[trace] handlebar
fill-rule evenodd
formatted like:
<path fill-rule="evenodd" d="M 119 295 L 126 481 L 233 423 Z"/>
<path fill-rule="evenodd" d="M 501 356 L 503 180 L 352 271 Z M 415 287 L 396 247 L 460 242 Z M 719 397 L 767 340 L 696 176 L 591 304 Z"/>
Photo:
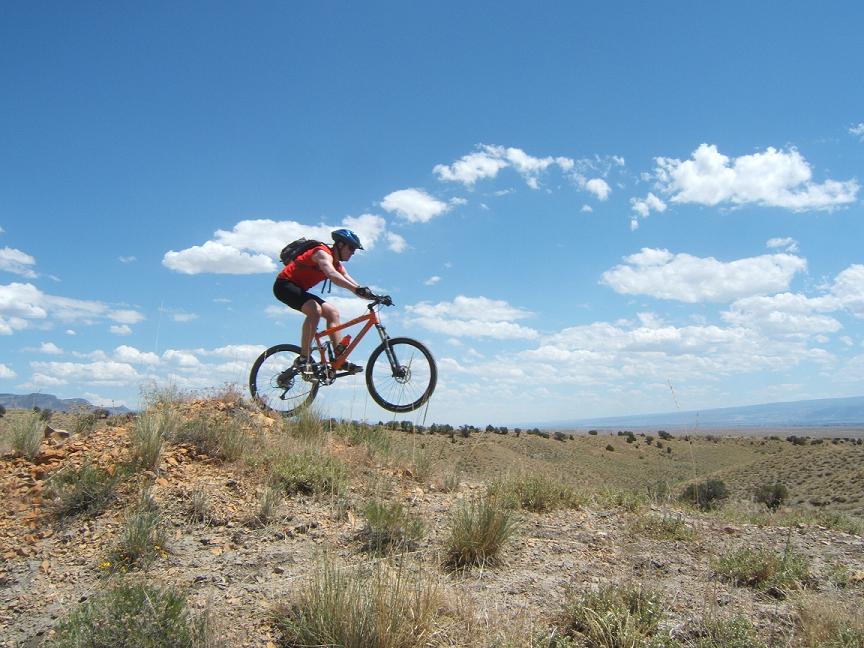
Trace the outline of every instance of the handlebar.
<path fill-rule="evenodd" d="M 394 306 L 393 301 L 389 295 L 372 295 L 371 302 L 367 307 L 371 310 L 376 306 L 380 305 L 387 306 Z"/>

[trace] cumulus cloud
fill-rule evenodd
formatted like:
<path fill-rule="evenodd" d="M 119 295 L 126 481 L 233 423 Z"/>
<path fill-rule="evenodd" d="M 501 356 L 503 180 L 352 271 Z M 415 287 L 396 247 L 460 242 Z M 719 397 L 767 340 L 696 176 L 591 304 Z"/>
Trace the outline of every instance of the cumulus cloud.
<path fill-rule="evenodd" d="M 799 257 L 787 254 L 764 255 L 727 262 L 719 261 L 713 257 L 701 258 L 684 253 L 674 254 L 664 249 L 643 248 L 640 252 L 625 258 L 623 263 L 603 273 L 601 282 L 622 294 L 642 295 L 691 303 L 706 302 L 728 302 L 748 296 L 775 293 L 787 289 L 794 274 L 806 270 L 806 261 Z"/>
<path fill-rule="evenodd" d="M 62 349 L 55 344 L 51 342 L 48 342 L 40 344 L 39 351 L 41 353 L 52 355 L 58 355 L 63 353 Z"/>
<path fill-rule="evenodd" d="M 861 141 L 864 141 L 864 122 L 861 122 L 849 128 L 849 132 L 853 135 L 860 138 Z"/>
<path fill-rule="evenodd" d="M 835 311 L 839 306 L 838 300 L 830 297 L 809 298 L 803 295 L 786 292 L 769 296 L 753 296 L 740 299 L 734 302 L 728 311 L 720 313 L 724 320 L 737 326 L 741 326 L 775 335 L 790 335 L 805 336 L 837 332 L 842 328 L 840 322 L 824 313 Z"/>
<path fill-rule="evenodd" d="M 35 278 L 37 275 L 32 268 L 35 264 L 35 260 L 32 256 L 14 248 L 6 247 L 0 249 L 0 271 L 4 271 L 8 272 L 29 278 Z"/>
<path fill-rule="evenodd" d="M 358 217 L 345 217 L 339 224 L 310 226 L 293 221 L 275 221 L 268 219 L 245 220 L 237 223 L 232 230 L 217 230 L 213 240 L 179 251 L 168 251 L 163 258 L 163 265 L 172 270 L 186 274 L 212 273 L 217 274 L 247 274 L 275 272 L 280 251 L 290 241 L 303 237 L 331 242 L 331 231 L 342 227 L 351 229 L 358 234 L 366 250 L 371 250 L 386 231 L 386 221 L 380 215 L 364 214 Z"/>
<path fill-rule="evenodd" d="M 864 265 L 854 264 L 838 274 L 834 281 L 830 291 L 833 296 L 838 299 L 843 308 L 852 313 L 855 317 L 864 319 Z"/>
<path fill-rule="evenodd" d="M 856 180 L 839 181 L 828 179 L 821 183 L 814 182 L 811 167 L 796 149 L 780 150 L 768 147 L 765 151 L 732 159 L 720 153 L 715 145 L 702 144 L 693 153 L 689 160 L 659 157 L 656 161 L 655 175 L 659 188 L 674 203 L 691 203 L 712 206 L 724 203 L 734 205 L 752 204 L 785 208 L 795 211 L 827 210 L 854 202 L 857 197 L 859 186 Z"/>
<path fill-rule="evenodd" d="M 427 222 L 433 218 L 449 210 L 448 204 L 433 197 L 421 189 L 412 188 L 391 192 L 380 203 L 382 208 L 389 212 L 393 213 L 410 222 Z"/>
<path fill-rule="evenodd" d="M 766 243 L 766 247 L 773 249 L 783 248 L 786 252 L 793 253 L 798 252 L 799 249 L 798 242 L 794 239 L 790 237 L 785 237 L 779 238 L 770 238 Z"/>
<path fill-rule="evenodd" d="M 386 237 L 388 247 L 392 252 L 400 253 L 407 249 L 407 242 L 401 235 L 391 232 L 387 232 Z"/>
<path fill-rule="evenodd" d="M 435 285 L 440 282 L 441 278 L 440 276 L 434 275 L 430 277 L 423 283 L 426 285 L 430 286 Z"/>
<path fill-rule="evenodd" d="M 501 169 L 512 168 L 517 171 L 531 188 L 539 188 L 539 176 L 554 165 L 565 171 L 570 171 L 574 166 L 574 162 L 571 158 L 549 156 L 541 158 L 535 157 L 518 148 L 493 145 L 479 145 L 477 151 L 464 156 L 451 165 L 438 164 L 434 166 L 433 171 L 441 181 L 459 182 L 471 188 L 479 180 L 495 178 Z"/>
<path fill-rule="evenodd" d="M 108 361 L 99 361 L 87 363 L 59 362 L 31 362 L 31 367 L 35 372 L 29 384 L 36 384 L 59 385 L 72 383 L 123 386 L 137 383 L 141 378 L 132 366 L 124 362 Z"/>
<path fill-rule="evenodd" d="M 132 329 L 128 325 L 122 324 L 124 325 L 113 325 L 109 327 L 109 332 L 113 334 L 123 336 L 127 336 L 132 334 Z"/>
<path fill-rule="evenodd" d="M 587 181 L 585 185 L 586 190 L 596 196 L 599 200 L 603 201 L 607 200 L 612 190 L 608 183 L 604 180 L 600 178 L 594 178 Z"/>
<path fill-rule="evenodd" d="M 113 355 L 117 361 L 130 364 L 158 365 L 160 360 L 157 354 L 150 352 L 143 352 L 134 347 L 126 345 L 122 345 L 115 348 Z"/>
<path fill-rule="evenodd" d="M 666 210 L 667 206 L 663 201 L 651 192 L 649 192 L 647 196 L 641 199 L 635 198 L 630 198 L 631 209 L 643 218 L 647 217 L 652 211 L 662 212 Z"/>
<path fill-rule="evenodd" d="M 143 315 L 132 310 L 116 310 L 101 302 L 96 301 L 80 300 L 46 294 L 30 283 L 12 283 L 0 286 L 0 334 L 10 334 L 15 331 L 26 329 L 35 321 L 48 328 L 56 321 L 67 323 L 72 322 L 91 324 L 107 319 L 119 322 L 135 322 L 143 319 Z"/>
<path fill-rule="evenodd" d="M 17 376 L 16 372 L 6 365 L 0 362 L 0 379 L 11 379 Z"/>
<path fill-rule="evenodd" d="M 425 302 L 406 307 L 407 314 L 412 321 L 429 330 L 455 337 L 467 337 L 507 339 L 535 339 L 538 335 L 537 331 L 514 322 L 533 316 L 531 312 L 512 306 L 503 300 L 495 300 L 484 297 L 470 297 L 459 295 L 451 302 L 440 302 L 436 304 Z"/>
<path fill-rule="evenodd" d="M 208 241 L 200 246 L 194 246 L 178 252 L 171 250 L 164 255 L 163 265 L 172 270 L 185 274 L 213 273 L 222 274 L 249 274 L 273 272 L 277 269 L 276 263 L 268 256 L 261 254 L 251 254 L 230 246 L 212 241 Z"/>

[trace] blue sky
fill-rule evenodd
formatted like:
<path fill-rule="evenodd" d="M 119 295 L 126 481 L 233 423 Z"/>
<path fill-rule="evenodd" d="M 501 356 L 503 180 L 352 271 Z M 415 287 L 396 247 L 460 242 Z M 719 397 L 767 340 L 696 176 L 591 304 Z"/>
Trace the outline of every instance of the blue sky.
<path fill-rule="evenodd" d="M 864 394 L 863 101 L 860 35 L 864 6 L 853 2 L 602 3 L 200 2 L 107 3 L 5 2 L 0 17 L 0 392 L 42 392 L 134 407 L 153 384 L 205 391 L 245 381 L 251 361 L 267 345 L 297 341 L 301 319 L 271 296 L 279 249 L 298 235 L 325 236 L 333 227 L 353 227 L 368 249 L 351 259 L 348 270 L 361 282 L 391 295 L 398 306 L 383 312 L 390 333 L 422 339 L 439 360 L 439 385 L 428 410 L 412 416 L 428 422 L 512 424 Z M 372 402 L 360 375 L 321 392 L 320 405 L 328 414 L 375 420 L 392 417 Z M 334 288 L 331 298 L 347 318 L 363 312 L 363 302 Z"/>

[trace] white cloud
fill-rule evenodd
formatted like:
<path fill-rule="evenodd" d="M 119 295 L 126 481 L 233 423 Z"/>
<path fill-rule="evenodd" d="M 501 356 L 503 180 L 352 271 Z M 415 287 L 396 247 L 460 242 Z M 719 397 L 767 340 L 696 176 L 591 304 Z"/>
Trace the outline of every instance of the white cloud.
<path fill-rule="evenodd" d="M 691 159 L 683 161 L 671 158 L 657 158 L 655 173 L 660 188 L 673 203 L 691 203 L 712 206 L 727 202 L 733 205 L 753 204 L 786 208 L 794 211 L 827 210 L 854 202 L 860 186 L 855 180 L 842 181 L 828 180 L 820 184 L 813 183 L 811 167 L 795 148 L 784 151 L 769 147 L 765 151 L 732 159 L 720 153 L 715 145 L 702 144 L 693 153 Z"/>
<path fill-rule="evenodd" d="M 820 313 L 832 312 L 839 307 L 838 299 L 829 297 L 809 298 L 803 295 L 790 293 L 781 293 L 770 296 L 754 296 L 743 298 L 734 302 L 728 311 L 720 313 L 724 320 L 736 326 L 742 326 L 774 335 L 789 335 L 806 336 L 839 331 L 842 327 L 836 319 Z"/>
<path fill-rule="evenodd" d="M 137 260 L 138 259 L 134 256 L 121 256 L 117 259 L 122 263 L 127 264 L 136 262 Z"/>
<path fill-rule="evenodd" d="M 591 213 L 594 211 L 593 209 L 590 205 L 586 204 L 581 207 L 580 211 L 584 213 Z"/>
<path fill-rule="evenodd" d="M 127 310 L 111 310 L 108 305 L 100 302 L 73 299 L 45 294 L 32 284 L 13 283 L 0 286 L 0 334 L 10 334 L 14 331 L 28 328 L 33 321 L 38 321 L 42 327 L 49 327 L 56 322 L 79 322 L 85 324 L 92 324 L 100 320 L 109 319 L 116 321 L 140 321 L 144 317 L 135 311 Z"/>
<path fill-rule="evenodd" d="M 128 325 L 122 324 L 124 325 L 113 325 L 109 327 L 109 332 L 113 334 L 123 336 L 127 336 L 132 334 L 132 329 Z"/>
<path fill-rule="evenodd" d="M 831 288 L 831 294 L 838 299 L 843 308 L 852 313 L 855 317 L 864 319 L 864 265 L 858 264 L 853 264 L 838 274 Z"/>
<path fill-rule="evenodd" d="M 430 277 L 424 282 L 425 285 L 430 286 L 435 285 L 440 282 L 441 278 L 440 276 L 434 275 Z"/>
<path fill-rule="evenodd" d="M 39 352 L 54 355 L 58 355 L 63 353 L 62 349 L 55 344 L 51 342 L 45 342 L 47 343 L 42 343 L 39 349 Z"/>
<path fill-rule="evenodd" d="M 607 200 L 612 190 L 608 183 L 604 180 L 600 178 L 594 178 L 587 181 L 585 185 L 586 190 L 595 195 L 599 200 L 603 201 Z"/>
<path fill-rule="evenodd" d="M 121 386 L 138 384 L 141 377 L 130 364 L 108 360 L 88 363 L 56 362 L 30 362 L 35 373 L 29 384 L 37 385 L 41 383 L 55 385 L 74 383 L 112 385 Z"/>
<path fill-rule="evenodd" d="M 108 313 L 108 318 L 120 324 L 135 324 L 139 323 L 145 319 L 144 315 L 136 311 L 127 309 L 125 310 L 115 310 Z"/>
<path fill-rule="evenodd" d="M 407 249 L 407 242 L 401 235 L 391 232 L 387 232 L 386 237 L 389 249 L 394 252 L 400 253 Z"/>
<path fill-rule="evenodd" d="M 382 208 L 389 212 L 393 213 L 410 222 L 427 222 L 433 218 L 449 210 L 448 204 L 433 197 L 421 189 L 409 188 L 392 192 L 386 196 L 380 204 Z"/>
<path fill-rule="evenodd" d="M 860 138 L 864 142 L 864 122 L 862 122 L 849 128 L 849 132 L 853 135 Z"/>
<path fill-rule="evenodd" d="M 479 180 L 496 177 L 499 171 L 509 167 L 517 171 L 531 188 L 539 189 L 539 176 L 555 164 L 564 171 L 570 171 L 574 166 L 574 160 L 564 157 L 551 157 L 537 158 L 518 148 L 492 145 L 480 145 L 476 152 L 466 155 L 450 165 L 439 164 L 434 166 L 433 171 L 442 181 L 459 182 L 469 187 L 473 186 Z"/>
<path fill-rule="evenodd" d="M 185 274 L 213 273 L 222 274 L 249 274 L 273 272 L 277 269 L 276 263 L 268 256 L 261 254 L 250 254 L 233 247 L 212 241 L 208 241 L 200 246 L 194 246 L 178 252 L 171 250 L 166 253 L 163 258 L 163 265 L 172 270 Z"/>
<path fill-rule="evenodd" d="M 451 302 L 441 302 L 434 304 L 423 302 L 406 307 L 407 315 L 411 321 L 429 330 L 456 337 L 487 337 L 501 339 L 535 339 L 538 335 L 537 331 L 513 322 L 516 320 L 532 317 L 532 313 L 513 306 L 502 300 L 495 300 L 483 297 L 468 297 L 459 295 Z"/>
<path fill-rule="evenodd" d="M 158 365 L 160 361 L 159 356 L 151 352 L 143 352 L 133 347 L 126 345 L 122 345 L 115 348 L 113 355 L 115 360 L 125 363 L 132 364 L 142 364 L 151 366 Z"/>
<path fill-rule="evenodd" d="M 689 303 L 708 302 L 727 302 L 753 295 L 776 293 L 787 289 L 794 274 L 806 270 L 806 261 L 799 257 L 786 254 L 765 255 L 726 262 L 718 261 L 712 257 L 700 258 L 685 253 L 673 254 L 667 250 L 644 248 L 640 252 L 625 258 L 623 263 L 603 273 L 601 282 L 621 294 L 646 295 L 663 299 L 671 299 Z"/>
<path fill-rule="evenodd" d="M 278 266 L 275 261 L 283 247 L 290 241 L 303 237 L 331 242 L 331 231 L 343 227 L 351 229 L 359 236 L 366 250 L 371 250 L 386 230 L 386 221 L 380 215 L 364 214 L 358 217 L 346 217 L 337 225 L 325 225 L 309 226 L 293 221 L 275 221 L 267 219 L 247 220 L 238 222 L 231 231 L 217 230 L 213 240 L 176 252 L 172 250 L 164 255 L 162 264 L 172 270 L 187 274 L 211 273 L 218 274 L 246 274 L 275 272 Z"/>
<path fill-rule="evenodd" d="M 770 249 L 784 248 L 785 252 L 793 253 L 798 252 L 799 248 L 798 243 L 796 240 L 790 237 L 783 237 L 781 238 L 771 238 L 766 242 L 766 246 Z"/>
<path fill-rule="evenodd" d="M 162 358 L 166 361 L 185 368 L 197 368 L 201 364 L 198 358 L 191 351 L 169 349 L 163 353 Z"/>
<path fill-rule="evenodd" d="M 630 198 L 631 209 L 645 219 L 652 211 L 662 212 L 666 210 L 667 206 L 663 201 L 651 192 L 650 191 L 644 199 Z"/>
<path fill-rule="evenodd" d="M 35 278 L 37 275 L 30 266 L 35 265 L 35 260 L 32 256 L 14 248 L 5 247 L 0 249 L 0 271 L 5 271 L 20 275 L 29 278 Z"/>
<path fill-rule="evenodd" d="M 176 312 L 171 315 L 173 321 L 181 323 L 189 322 L 198 319 L 199 315 L 192 313 L 180 312 Z"/>
<path fill-rule="evenodd" d="M 16 377 L 17 375 L 14 370 L 2 363 L 0 363 L 0 379 L 11 379 Z"/>

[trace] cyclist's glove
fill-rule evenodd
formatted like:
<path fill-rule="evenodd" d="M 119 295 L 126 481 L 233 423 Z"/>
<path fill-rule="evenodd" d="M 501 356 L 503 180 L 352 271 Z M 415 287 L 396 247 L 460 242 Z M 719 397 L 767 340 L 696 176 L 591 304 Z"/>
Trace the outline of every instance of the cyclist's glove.
<path fill-rule="evenodd" d="M 386 306 L 392 306 L 393 304 L 391 297 L 389 295 L 385 295 L 380 298 L 381 299 L 381 303 Z"/>
<path fill-rule="evenodd" d="M 355 288 L 355 294 L 359 297 L 367 299 L 373 299 L 374 295 L 368 287 L 361 287 L 363 286 Z"/>

